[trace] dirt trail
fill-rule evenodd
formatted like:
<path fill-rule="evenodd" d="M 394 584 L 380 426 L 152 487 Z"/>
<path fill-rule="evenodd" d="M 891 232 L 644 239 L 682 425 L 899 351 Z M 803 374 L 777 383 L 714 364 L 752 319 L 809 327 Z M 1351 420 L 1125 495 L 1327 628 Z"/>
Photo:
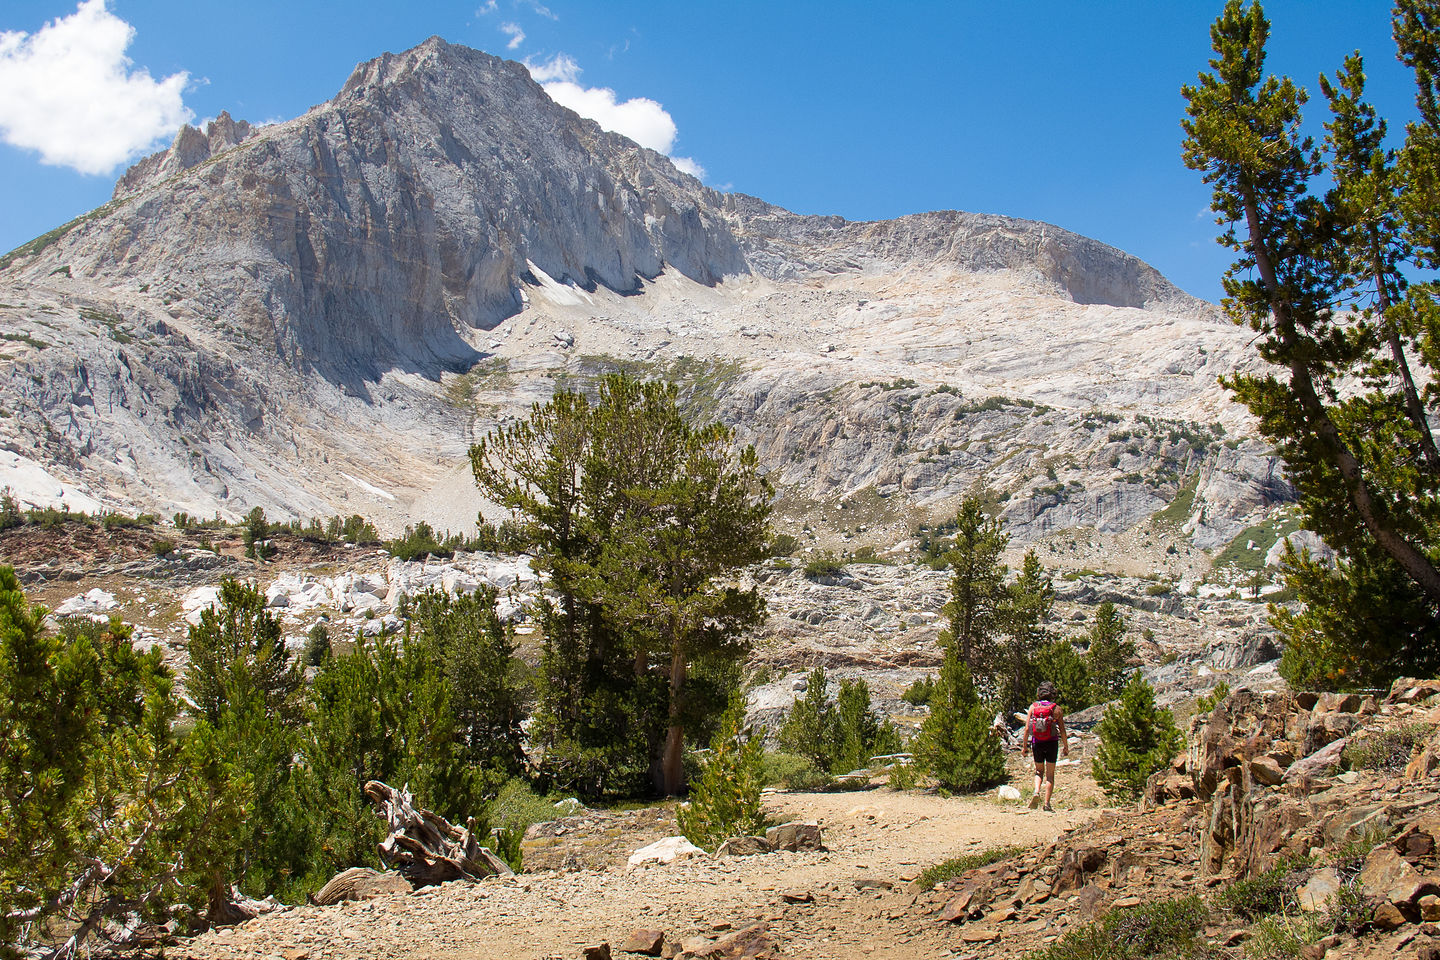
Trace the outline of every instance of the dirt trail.
<path fill-rule="evenodd" d="M 934 921 L 915 908 L 916 890 L 909 882 L 926 866 L 997 844 L 1046 844 L 1070 827 L 1094 819 L 1097 809 L 1064 808 L 1048 814 L 998 802 L 992 796 L 959 799 L 878 789 L 851 793 L 775 793 L 765 799 L 773 820 L 819 820 L 829 852 L 802 852 L 629 868 L 618 853 L 603 870 L 545 871 L 476 884 L 453 883 L 412 894 L 322 908 L 306 906 L 196 938 L 171 955 L 216 958 L 280 957 L 289 960 L 365 957 L 575 958 L 583 946 L 608 940 L 615 952 L 636 928 L 663 929 L 671 942 L 695 935 L 721 936 L 723 931 L 763 921 L 784 956 L 840 960 L 859 956 L 903 960 L 929 960 L 970 952 L 954 927 Z M 617 849 L 632 851 L 654 836 L 615 837 Z M 784 894 L 813 895 L 813 903 L 788 903 Z"/>

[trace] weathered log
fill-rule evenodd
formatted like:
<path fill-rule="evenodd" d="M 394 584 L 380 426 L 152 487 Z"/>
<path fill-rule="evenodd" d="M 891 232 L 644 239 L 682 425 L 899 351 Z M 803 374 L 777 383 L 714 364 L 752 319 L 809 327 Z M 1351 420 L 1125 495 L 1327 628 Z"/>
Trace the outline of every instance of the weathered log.
<path fill-rule="evenodd" d="M 511 876 L 513 872 L 503 860 L 478 842 L 472 834 L 477 824 L 470 817 L 466 826 L 453 825 L 437 814 L 414 806 L 413 797 L 407 789 L 397 790 L 382 782 L 369 780 L 364 787 L 364 792 L 387 822 L 389 834 L 378 846 L 382 861 L 396 869 L 414 886 L 421 887 L 463 878 L 476 879 L 498 875 Z"/>

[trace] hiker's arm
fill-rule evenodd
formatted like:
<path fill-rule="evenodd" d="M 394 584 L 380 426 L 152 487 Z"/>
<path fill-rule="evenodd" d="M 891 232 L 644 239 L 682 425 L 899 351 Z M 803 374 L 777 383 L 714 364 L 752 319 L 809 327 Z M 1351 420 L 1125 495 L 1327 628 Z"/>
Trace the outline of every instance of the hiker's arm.
<path fill-rule="evenodd" d="M 1057 709 L 1058 715 L 1057 726 L 1058 732 L 1064 756 L 1069 757 L 1069 748 L 1068 737 L 1065 725 L 1063 712 Z"/>

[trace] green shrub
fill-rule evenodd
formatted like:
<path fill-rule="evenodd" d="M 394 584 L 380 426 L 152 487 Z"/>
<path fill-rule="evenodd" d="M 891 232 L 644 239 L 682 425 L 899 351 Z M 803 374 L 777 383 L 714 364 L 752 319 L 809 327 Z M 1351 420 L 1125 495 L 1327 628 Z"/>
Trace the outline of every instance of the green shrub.
<path fill-rule="evenodd" d="M 828 771 L 821 768 L 810 758 L 795 753 L 783 752 L 766 752 L 762 758 L 762 780 L 767 785 L 779 784 L 789 790 L 810 791 L 825 789 L 835 781 Z"/>
<path fill-rule="evenodd" d="M 775 558 L 792 556 L 799 548 L 799 540 L 793 535 L 786 533 L 775 534 L 771 542 L 770 549 L 770 555 Z"/>
<path fill-rule="evenodd" d="M 991 714 L 978 698 L 969 671 L 951 650 L 946 656 L 931 702 L 931 711 L 922 724 L 915 751 L 918 763 L 937 780 L 943 789 L 961 792 L 973 792 L 1002 781 L 1005 776 L 1005 763 L 999 740 L 990 734 Z"/>
<path fill-rule="evenodd" d="M 1327 900 L 1327 918 L 1332 929 L 1336 932 L 1345 932 L 1356 936 L 1369 927 L 1376 903 L 1364 894 L 1363 886 L 1356 880 L 1352 879 L 1342 883 L 1337 891 Z"/>
<path fill-rule="evenodd" d="M 919 778 L 915 763 L 897 759 L 888 769 L 887 785 L 890 789 L 901 792 L 912 790 L 918 786 Z"/>
<path fill-rule="evenodd" d="M 1286 858 L 1255 877 L 1234 881 L 1216 896 L 1215 905 L 1250 923 L 1274 914 L 1291 913 L 1298 909 L 1296 889 L 1302 878 L 1307 862 Z"/>
<path fill-rule="evenodd" d="M 1229 684 L 1222 680 L 1217 683 L 1208 693 L 1198 698 L 1196 704 L 1196 714 L 1209 714 L 1230 695 L 1231 690 Z"/>
<path fill-rule="evenodd" d="M 808 560 L 803 569 L 804 577 L 814 580 L 824 577 L 834 577 L 844 572 L 844 563 L 831 552 L 827 551 Z"/>
<path fill-rule="evenodd" d="M 546 823 L 558 819 L 559 815 L 552 799 L 537 794 L 526 780 L 514 776 L 501 785 L 491 808 L 491 821 L 498 829 L 517 830 L 523 835 L 527 828 L 537 823 Z"/>
<path fill-rule="evenodd" d="M 176 543 L 172 540 L 164 538 L 160 538 L 152 542 L 150 546 L 151 552 L 158 557 L 165 557 L 171 554 L 176 548 Z"/>
<path fill-rule="evenodd" d="M 1183 739 L 1169 710 L 1156 707 L 1153 690 L 1137 673 L 1125 688 L 1118 702 L 1109 708 L 1095 730 L 1100 743 L 1093 767 L 1095 779 L 1109 797 L 1131 800 L 1139 797 L 1150 775 L 1166 767 L 1183 746 Z"/>
<path fill-rule="evenodd" d="M 1013 845 L 1004 845 L 986 848 L 982 850 L 950 859 L 925 869 L 916 881 L 917 886 L 924 890 L 930 890 L 940 883 L 961 877 L 970 871 L 1021 855 L 1027 851 L 1025 847 Z"/>
<path fill-rule="evenodd" d="M 1070 931 L 1049 947 L 1026 954 L 1028 960 L 1173 960 L 1198 960 L 1212 955 L 1200 937 L 1209 913 L 1198 895 L 1183 898 L 1153 902 L 1130 908 L 1113 910 L 1101 920 Z"/>
<path fill-rule="evenodd" d="M 452 557 L 456 550 L 464 547 L 463 538 L 455 535 L 446 535 L 443 539 L 439 538 L 428 523 L 421 521 L 412 527 L 407 525 L 401 537 L 387 542 L 384 548 L 395 558 L 408 561 L 429 556 L 445 559 Z"/>
<path fill-rule="evenodd" d="M 516 828 L 496 828 L 492 833 L 494 846 L 493 851 L 499 857 L 517 874 L 523 871 L 523 853 L 522 846 L 524 830 Z"/>
<path fill-rule="evenodd" d="M 13 496 L 9 487 L 0 490 L 0 531 L 21 526 L 25 521 L 17 501 Z"/>
<path fill-rule="evenodd" d="M 1422 745 L 1435 728 L 1420 724 L 1412 724 L 1404 727 L 1365 734 L 1348 742 L 1342 751 L 1342 765 L 1348 770 L 1369 770 L 1390 773 L 1398 773 L 1404 770 L 1418 745 Z"/>
<path fill-rule="evenodd" d="M 304 652 L 304 662 L 311 666 L 319 666 L 331 653 L 332 643 L 329 631 L 325 624 L 317 622 L 308 631 L 306 644 Z"/>
<path fill-rule="evenodd" d="M 931 676 L 927 675 L 914 681 L 902 694 L 902 699 L 906 702 L 916 706 L 921 706 L 929 703 L 934 690 L 935 682 Z"/>
<path fill-rule="evenodd" d="M 1332 932 L 1333 928 L 1328 917 L 1322 914 L 1297 914 L 1268 915 L 1257 922 L 1252 929 L 1252 935 L 1245 945 L 1245 957 L 1249 960 L 1295 960 L 1300 957 L 1302 950 Z"/>
<path fill-rule="evenodd" d="M 762 746 L 760 738 L 743 732 L 744 700 L 736 696 L 722 718 L 719 731 L 711 742 L 710 754 L 704 761 L 701 775 L 692 786 L 688 802 L 677 811 L 680 833 L 698 846 L 712 851 L 719 842 L 730 837 L 762 833 L 766 823 L 760 800 L 762 784 Z"/>

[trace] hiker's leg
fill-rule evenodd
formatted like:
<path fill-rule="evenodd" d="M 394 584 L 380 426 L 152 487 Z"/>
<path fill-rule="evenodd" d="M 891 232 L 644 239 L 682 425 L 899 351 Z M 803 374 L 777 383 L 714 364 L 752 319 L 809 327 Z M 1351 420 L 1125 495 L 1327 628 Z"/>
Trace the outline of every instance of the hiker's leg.
<path fill-rule="evenodd" d="M 1054 762 L 1046 762 L 1044 766 L 1045 787 L 1044 788 L 1044 806 L 1048 809 L 1051 804 L 1051 798 L 1053 793 L 1055 781 L 1056 765 Z"/>
<path fill-rule="evenodd" d="M 1035 762 L 1035 774 L 1033 795 L 1038 796 L 1041 794 L 1043 779 L 1046 765 L 1043 760 L 1037 758 Z"/>

